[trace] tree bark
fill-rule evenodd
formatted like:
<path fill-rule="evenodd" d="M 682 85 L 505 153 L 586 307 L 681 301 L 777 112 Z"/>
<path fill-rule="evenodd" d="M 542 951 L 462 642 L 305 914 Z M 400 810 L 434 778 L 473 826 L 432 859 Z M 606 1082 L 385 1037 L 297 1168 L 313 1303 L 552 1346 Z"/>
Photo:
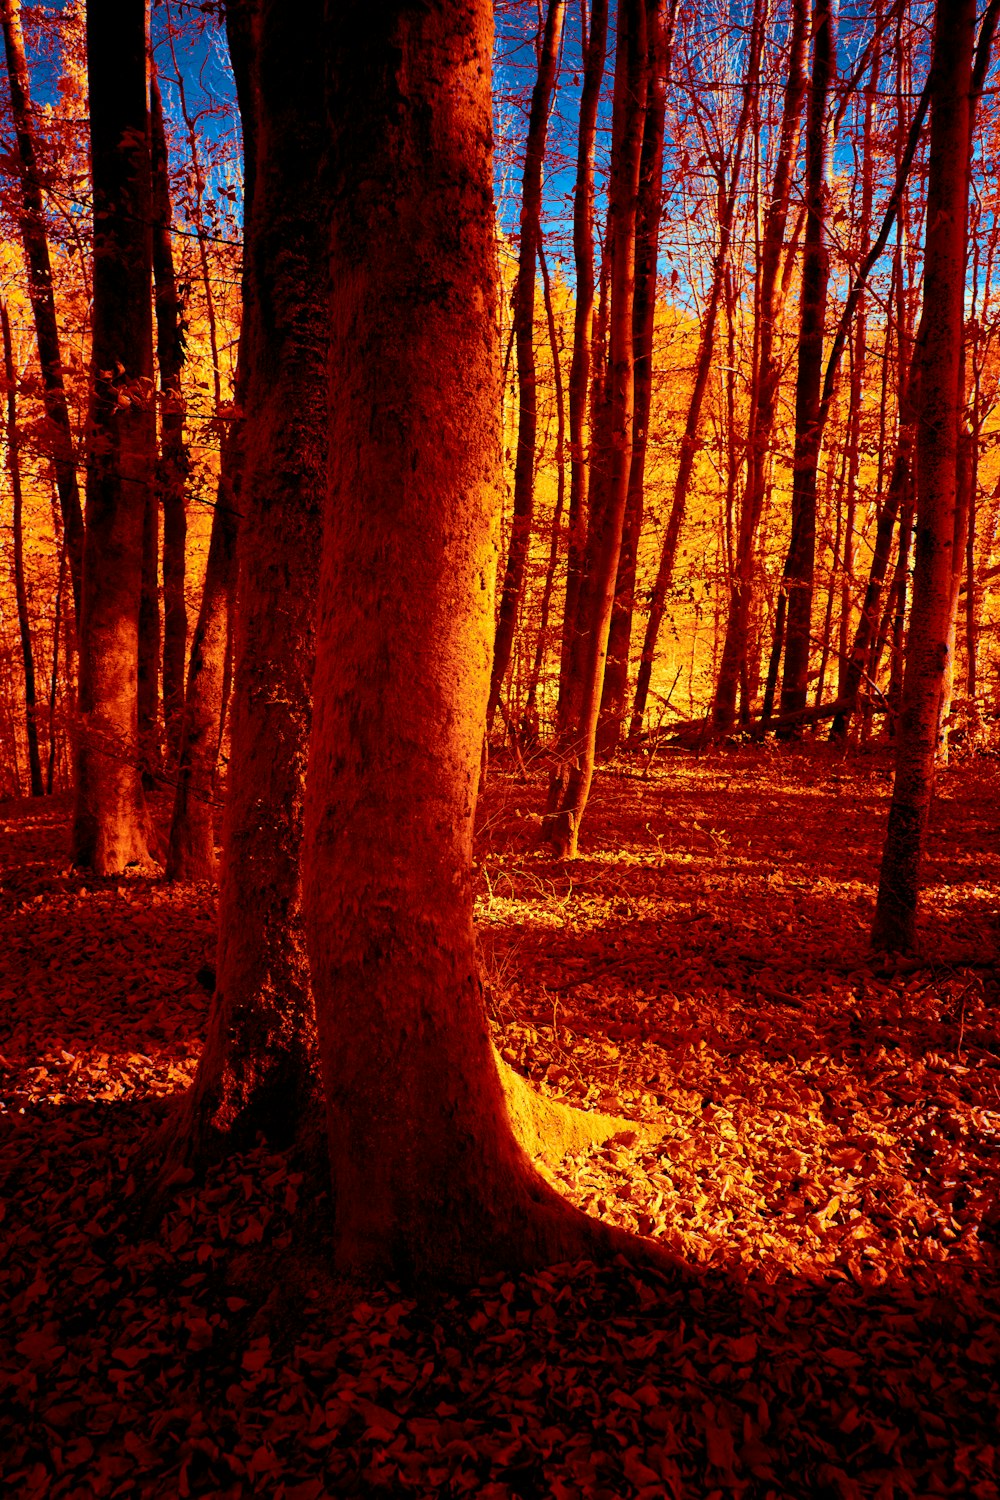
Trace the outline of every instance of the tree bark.
<path fill-rule="evenodd" d="M 525 150 L 520 228 L 520 254 L 512 309 L 518 373 L 519 409 L 514 481 L 512 530 L 498 614 L 490 693 L 487 710 L 487 733 L 491 727 L 509 663 L 522 596 L 534 506 L 534 477 L 537 435 L 537 404 L 534 323 L 537 255 L 539 246 L 542 182 L 550 105 L 555 85 L 562 34 L 565 0 L 549 0 L 532 98 Z"/>
<path fill-rule="evenodd" d="M 23 496 L 21 480 L 17 423 L 17 394 L 10 325 L 6 301 L 0 301 L 0 329 L 2 337 L 5 380 L 7 388 L 7 415 L 6 428 L 8 472 L 10 477 L 13 503 L 12 514 L 13 554 L 16 604 L 24 675 L 25 725 L 31 795 L 35 797 L 44 795 L 36 713 L 36 689 L 33 652 L 23 558 Z"/>
<path fill-rule="evenodd" d="M 307 922 L 321 1045 L 335 1205 L 332 1259 L 344 1272 L 453 1278 L 642 1246 L 581 1215 L 545 1186 L 512 1128 L 525 1096 L 516 1080 L 512 1107 L 491 1045 L 472 932 L 472 826 L 488 689 L 500 476 L 491 141 L 491 6 L 487 0 L 454 0 L 448 6 L 366 5 L 350 0 L 327 11 L 330 96 L 328 193 L 332 246 L 331 446 L 306 828 Z"/>
<path fill-rule="evenodd" d="M 635 403 L 634 431 L 628 490 L 597 735 L 597 753 L 610 756 L 619 747 L 626 708 L 638 546 L 643 523 L 645 467 L 653 381 L 653 340 L 657 287 L 659 234 L 663 193 L 663 149 L 667 76 L 669 71 L 672 36 L 677 2 L 673 0 L 668 11 L 668 0 L 651 0 L 647 7 L 649 63 L 649 91 L 640 164 L 640 185 L 637 217 L 634 315 Z"/>
<path fill-rule="evenodd" d="M 718 737 L 730 734 L 735 726 L 737 696 L 741 672 L 745 664 L 753 585 L 756 538 L 767 492 L 767 464 L 776 415 L 781 368 L 775 349 L 780 304 L 779 279 L 802 106 L 806 88 L 805 61 L 808 30 L 808 0 L 794 0 L 789 37 L 789 58 L 775 171 L 765 222 L 759 276 L 758 303 L 759 356 L 748 424 L 747 478 L 737 541 L 735 571 L 725 636 L 712 712 L 712 730 Z"/>
<path fill-rule="evenodd" d="M 589 512 L 590 465 L 588 415 L 591 377 L 595 287 L 594 244 L 594 168 L 597 114 L 607 46 L 609 0 L 593 0 L 589 33 L 584 50 L 573 220 L 575 281 L 574 339 L 569 384 L 570 467 L 570 493 L 568 523 L 567 575 L 562 632 L 557 727 L 558 740 L 575 717 L 568 698 L 572 690 L 571 668 L 578 613 L 579 595 L 585 560 Z"/>
<path fill-rule="evenodd" d="M 242 481 L 242 433 L 236 428 L 223 438 L 218 486 L 200 608 L 192 642 L 176 772 L 177 778 L 166 865 L 167 880 L 212 881 L 218 876 L 215 848 L 215 809 L 218 799 L 216 780 L 221 729 L 229 620 L 235 605 L 236 566 Z M 237 389 L 239 393 L 241 363 L 238 359 Z"/>
<path fill-rule="evenodd" d="M 305 766 L 311 720 L 315 605 L 328 432 L 326 239 L 316 174 L 325 146 L 320 0 L 292 8 L 273 0 L 229 0 L 226 19 L 243 126 L 246 167 L 244 353 L 247 368 L 232 729 L 220 902 L 216 982 L 206 1044 L 193 1084 L 170 1128 L 169 1160 L 196 1160 L 264 1133 L 277 1142 L 292 1138 L 313 1113 L 317 1083 L 314 1019 L 301 910 L 301 848 Z"/>
<path fill-rule="evenodd" d="M 609 193 L 610 285 L 609 342 L 607 385 L 609 450 L 605 456 L 606 494 L 591 519 L 586 570 L 582 584 L 572 674 L 578 684 L 578 710 L 574 725 L 559 751 L 564 771 L 552 779 L 563 788 L 557 809 L 549 815 L 548 837 L 558 857 L 573 858 L 593 776 L 596 733 L 632 455 L 634 407 L 634 351 L 633 330 L 636 226 L 640 161 L 649 74 L 645 0 L 622 0 L 619 11 L 613 114 L 613 144 Z"/>
<path fill-rule="evenodd" d="M 925 338 L 916 451 L 917 504 L 914 594 L 907 650 L 892 799 L 872 936 L 877 949 L 904 951 L 914 947 L 921 853 L 932 794 L 941 691 L 948 652 L 954 540 L 970 150 L 970 102 L 975 14 L 974 0 L 938 0 L 935 15 L 930 147 L 924 283 Z"/>
<path fill-rule="evenodd" d="M 836 71 L 836 51 L 831 0 L 813 0 L 813 53 L 806 144 L 806 193 L 807 215 L 803 255 L 792 501 L 792 529 L 782 585 L 787 595 L 783 678 L 780 704 L 782 714 L 793 714 L 806 706 L 811 636 L 816 527 L 816 486 L 820 439 L 819 419 L 829 258 L 826 235 L 830 150 L 826 111 L 830 82 Z"/>
<path fill-rule="evenodd" d="M 94 207 L 93 378 L 88 447 L 85 562 L 80 636 L 79 711 L 76 752 L 76 793 L 72 848 L 73 863 L 107 875 L 145 864 L 149 858 L 138 766 L 138 716 L 137 689 L 144 516 L 153 476 L 155 425 L 152 384 L 152 333 L 149 138 L 146 99 L 146 8 L 143 0 L 91 0 L 86 14 Z"/>
<path fill-rule="evenodd" d="M 185 357 L 183 308 L 175 277 L 171 236 L 171 204 L 168 156 L 160 92 L 155 69 L 150 76 L 154 288 L 160 393 L 160 445 L 157 486 L 163 517 L 163 629 L 162 692 L 165 738 L 169 763 L 177 763 L 184 705 L 184 674 L 187 644 L 187 619 L 185 593 L 186 496 L 188 458 L 184 435 L 185 410 L 181 380 Z"/>
<path fill-rule="evenodd" d="M 50 429 L 54 471 L 69 560 L 77 622 L 80 617 L 84 546 L 84 529 L 71 424 L 66 399 L 42 191 L 42 176 L 32 114 L 29 80 L 20 16 L 20 0 L 0 0 L 0 22 L 3 28 L 21 194 L 20 225 L 41 370 L 45 410 Z"/>

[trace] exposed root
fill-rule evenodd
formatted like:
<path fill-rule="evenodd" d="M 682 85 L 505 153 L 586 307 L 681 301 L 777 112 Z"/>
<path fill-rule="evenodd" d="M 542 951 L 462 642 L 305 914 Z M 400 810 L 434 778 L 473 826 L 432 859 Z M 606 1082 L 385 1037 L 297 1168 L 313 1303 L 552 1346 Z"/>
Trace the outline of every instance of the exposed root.
<path fill-rule="evenodd" d="M 541 1095 L 497 1053 L 496 1059 L 514 1133 L 529 1157 L 542 1155 L 553 1162 L 572 1152 L 600 1144 L 624 1132 L 633 1132 L 642 1139 L 654 1140 L 658 1133 L 648 1124 L 623 1117 L 582 1110 Z"/>

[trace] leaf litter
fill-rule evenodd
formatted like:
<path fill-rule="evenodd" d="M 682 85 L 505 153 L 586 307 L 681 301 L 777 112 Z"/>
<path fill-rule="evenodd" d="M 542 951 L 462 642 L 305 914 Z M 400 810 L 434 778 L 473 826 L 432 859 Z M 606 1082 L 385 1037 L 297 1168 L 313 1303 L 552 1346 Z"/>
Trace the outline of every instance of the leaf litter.
<path fill-rule="evenodd" d="M 687 1284 L 589 1263 L 487 1281 L 459 1295 L 335 1284 L 321 1267 L 326 1187 L 304 1163 L 260 1144 L 195 1179 L 179 1173 L 161 1222 L 143 1212 L 152 1129 L 196 1065 L 208 1004 L 197 973 L 212 956 L 215 901 L 210 888 L 85 879 L 64 869 L 65 807 L 0 808 L 0 1101 L 0 1478 L 17 1496 L 478 1495 L 488 1500 L 828 1496 L 832 1499 L 998 1495 L 1000 1040 L 997 1023 L 997 766 L 958 767 L 943 777 L 931 836 L 923 961 L 870 962 L 866 950 L 887 784 L 884 762 L 744 752 L 602 773 L 588 819 L 585 857 L 565 867 L 538 849 L 541 792 L 494 771 L 480 809 L 478 919 L 488 997 L 500 1050 L 547 1094 L 653 1125 L 540 1168 L 587 1211 L 664 1242 L 693 1269 Z"/>

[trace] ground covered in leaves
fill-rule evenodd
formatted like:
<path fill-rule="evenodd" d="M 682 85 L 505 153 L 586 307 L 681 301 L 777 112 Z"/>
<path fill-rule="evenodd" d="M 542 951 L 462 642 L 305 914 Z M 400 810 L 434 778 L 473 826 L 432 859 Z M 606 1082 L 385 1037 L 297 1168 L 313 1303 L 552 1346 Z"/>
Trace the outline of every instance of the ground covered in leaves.
<path fill-rule="evenodd" d="M 600 775 L 577 863 L 557 866 L 537 846 L 542 785 L 494 772 L 481 807 L 479 920 L 488 997 L 503 1052 L 546 1092 L 636 1120 L 605 1147 L 543 1166 L 588 1211 L 665 1241 L 692 1269 L 686 1285 L 584 1264 L 414 1299 L 397 1289 L 338 1286 L 320 1271 L 326 1192 L 295 1158 L 258 1147 L 198 1180 L 176 1181 L 166 1217 L 151 1223 L 144 1209 L 155 1123 L 194 1070 L 208 1005 L 196 975 L 213 953 L 214 891 L 142 880 L 94 881 L 65 872 L 65 806 L 4 805 L 0 818 L 0 1485 L 13 1496 L 473 1495 L 491 1500 L 746 1497 L 1000 1496 L 1000 1038 L 997 966 L 1000 902 L 1000 764 L 984 759 L 944 773 L 933 820 L 922 961 L 870 963 L 865 946 L 889 781 L 885 762 L 736 750 L 698 760 L 676 752 Z"/>

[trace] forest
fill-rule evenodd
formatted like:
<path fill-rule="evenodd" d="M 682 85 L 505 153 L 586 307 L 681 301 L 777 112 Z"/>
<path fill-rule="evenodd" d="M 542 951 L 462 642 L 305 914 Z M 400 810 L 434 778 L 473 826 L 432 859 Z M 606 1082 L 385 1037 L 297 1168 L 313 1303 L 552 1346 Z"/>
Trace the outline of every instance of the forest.
<path fill-rule="evenodd" d="M 0 0 L 0 1485 L 17 1498 L 479 1496 L 486 1500 L 1000 1500 L 1000 185 L 999 0 L 198 0 Z"/>

